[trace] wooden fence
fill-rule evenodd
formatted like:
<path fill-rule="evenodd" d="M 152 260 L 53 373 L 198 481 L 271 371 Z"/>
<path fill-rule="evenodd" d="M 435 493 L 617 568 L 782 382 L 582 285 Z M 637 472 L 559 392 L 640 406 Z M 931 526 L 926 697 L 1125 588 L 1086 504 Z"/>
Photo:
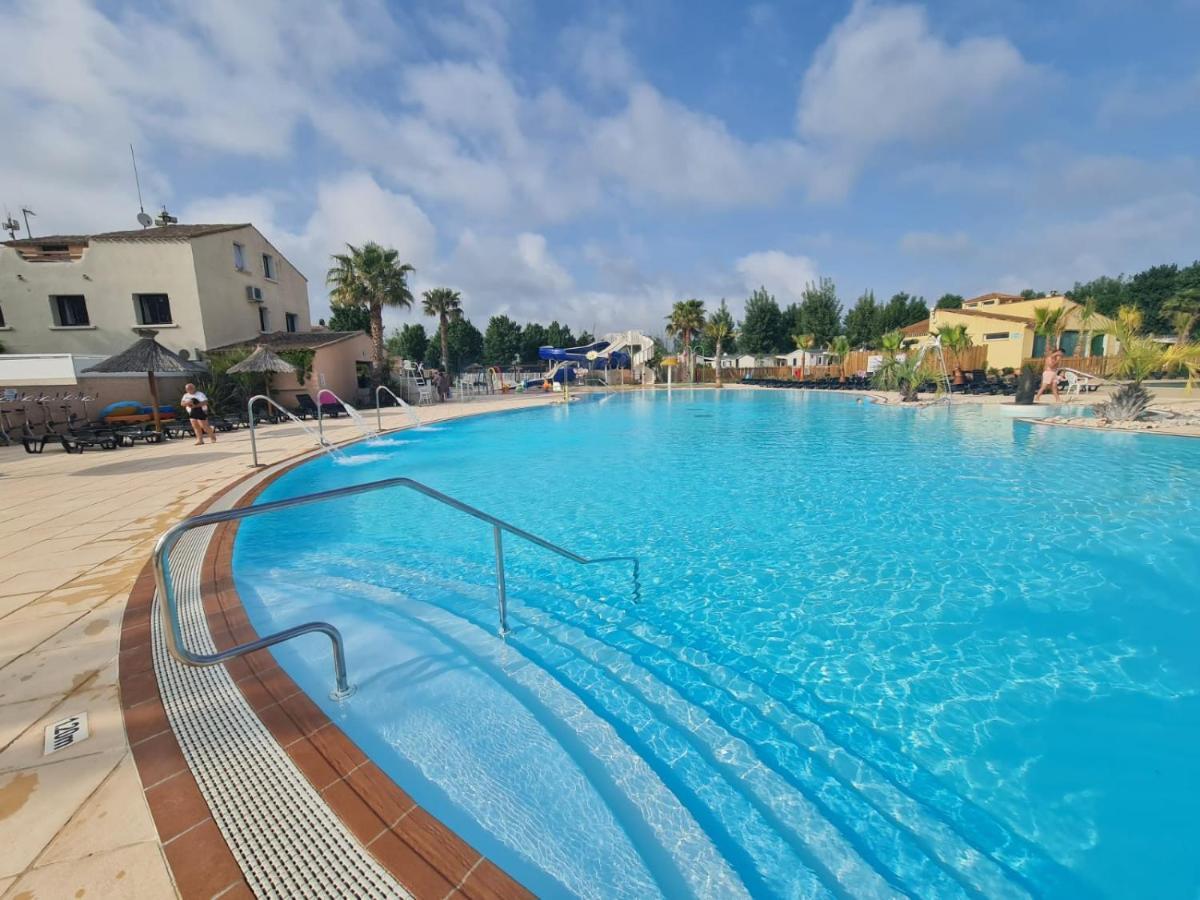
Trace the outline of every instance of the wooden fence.
<path fill-rule="evenodd" d="M 1061 363 L 1061 367 L 1073 369 L 1092 375 L 1103 377 L 1114 377 L 1120 358 L 1119 356 L 1092 356 L 1090 357 L 1064 357 Z M 1044 358 L 1028 358 L 1022 362 L 1040 370 L 1045 362 Z"/>

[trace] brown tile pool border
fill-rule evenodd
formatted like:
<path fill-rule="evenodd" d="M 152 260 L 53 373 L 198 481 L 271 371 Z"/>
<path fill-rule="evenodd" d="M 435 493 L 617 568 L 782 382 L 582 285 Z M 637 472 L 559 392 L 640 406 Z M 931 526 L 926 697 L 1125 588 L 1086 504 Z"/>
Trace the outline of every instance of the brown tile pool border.
<path fill-rule="evenodd" d="M 226 662 L 227 671 L 268 730 L 344 825 L 398 882 L 417 898 L 523 898 L 533 896 L 415 802 L 363 753 L 287 675 L 267 649 Z M 253 896 L 202 795 L 169 724 L 153 668 L 150 617 L 155 588 L 149 561 L 138 577 L 124 612 L 120 649 L 119 684 L 126 729 L 143 788 L 179 892 L 184 899 Z M 204 554 L 200 582 L 206 618 L 215 644 L 221 650 L 257 637 L 234 586 L 231 567 L 237 522 L 218 524 Z M 247 506 L 276 478 L 305 461 L 301 459 L 276 469 L 234 505 Z M 215 502 L 215 497 L 191 512 L 198 515 Z M 246 478 L 228 484 L 223 494 Z"/>

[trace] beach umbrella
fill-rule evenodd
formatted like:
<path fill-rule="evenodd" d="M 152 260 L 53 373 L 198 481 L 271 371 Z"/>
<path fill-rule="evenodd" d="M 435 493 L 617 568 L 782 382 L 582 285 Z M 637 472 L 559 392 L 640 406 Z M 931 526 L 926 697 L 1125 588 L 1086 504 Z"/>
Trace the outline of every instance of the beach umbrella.
<path fill-rule="evenodd" d="M 234 374 L 242 374 L 263 373 L 265 381 L 266 394 L 270 399 L 270 376 L 274 373 L 287 373 L 295 375 L 297 371 L 297 367 L 262 345 L 258 345 L 252 354 L 242 361 L 230 367 L 227 371 Z"/>
<path fill-rule="evenodd" d="M 147 374 L 152 403 L 152 411 L 155 430 L 161 432 L 158 391 L 156 374 L 202 373 L 204 369 L 164 347 L 155 340 L 157 331 L 153 329 L 135 329 L 140 339 L 125 350 L 82 371 L 86 373 L 111 374 Z"/>

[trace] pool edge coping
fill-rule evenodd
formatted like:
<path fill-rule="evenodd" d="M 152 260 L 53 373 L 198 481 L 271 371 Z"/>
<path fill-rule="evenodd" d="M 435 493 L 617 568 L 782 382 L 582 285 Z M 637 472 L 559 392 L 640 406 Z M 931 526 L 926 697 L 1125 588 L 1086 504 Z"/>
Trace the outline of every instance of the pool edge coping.
<path fill-rule="evenodd" d="M 277 663 L 268 649 L 231 660 L 224 667 L 255 714 L 345 828 L 414 897 L 525 898 L 533 895 L 415 802 L 347 737 Z M 144 795 L 179 894 L 185 898 L 254 896 L 201 794 L 167 716 L 154 667 L 150 619 L 155 593 L 152 561 L 148 560 L 137 576 L 123 612 L 119 648 L 118 682 L 123 722 Z M 257 638 L 233 582 L 232 557 L 237 521 L 219 524 L 205 549 L 200 575 L 200 591 L 210 632 L 219 650 Z M 187 515 L 200 515 L 254 476 L 264 476 L 233 505 L 247 506 L 280 477 L 319 455 L 318 449 L 287 457 L 267 470 L 255 469 L 224 485 Z M 210 879 L 221 871 L 231 876 L 220 885 Z M 370 837 L 372 817 L 383 826 Z M 364 437 L 341 443 L 346 446 L 368 439 Z M 486 414 L 471 413 L 454 420 Z"/>

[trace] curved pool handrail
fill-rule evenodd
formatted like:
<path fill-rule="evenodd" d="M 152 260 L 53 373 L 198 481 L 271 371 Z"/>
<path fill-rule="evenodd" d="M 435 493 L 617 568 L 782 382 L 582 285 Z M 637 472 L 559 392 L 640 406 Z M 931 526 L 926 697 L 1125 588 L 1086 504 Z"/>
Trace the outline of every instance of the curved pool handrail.
<path fill-rule="evenodd" d="M 355 691 L 348 681 L 343 641 L 339 630 L 327 622 L 313 622 L 302 624 L 214 654 L 195 653 L 187 648 L 182 632 L 169 564 L 170 553 L 184 533 L 198 527 L 238 520 L 273 511 L 394 487 L 403 487 L 492 525 L 496 566 L 499 632 L 502 637 L 510 632 L 507 623 L 507 597 L 502 536 L 506 532 L 581 565 L 627 562 L 632 563 L 633 599 L 640 602 L 640 560 L 634 556 L 584 557 L 422 483 L 406 477 L 393 477 L 260 504 L 201 514 L 178 522 L 159 537 L 152 553 L 153 569 L 162 612 L 168 650 L 179 661 L 187 665 L 201 667 L 219 664 L 233 658 L 309 633 L 324 633 L 331 639 L 336 686 L 331 698 L 344 699 Z"/>

